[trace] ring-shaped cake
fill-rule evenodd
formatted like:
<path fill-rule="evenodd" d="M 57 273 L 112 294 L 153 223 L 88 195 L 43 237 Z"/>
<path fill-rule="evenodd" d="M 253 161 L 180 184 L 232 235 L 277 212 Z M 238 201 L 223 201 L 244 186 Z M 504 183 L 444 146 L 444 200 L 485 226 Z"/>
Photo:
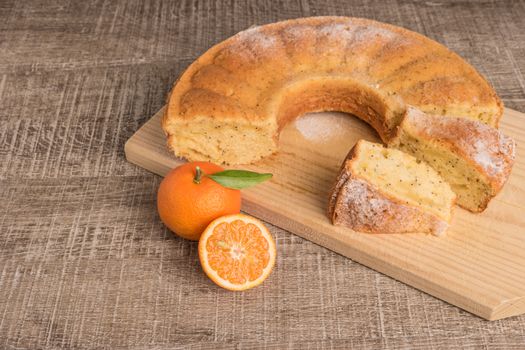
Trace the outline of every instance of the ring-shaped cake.
<path fill-rule="evenodd" d="M 369 123 L 387 145 L 401 149 L 428 163 L 446 180 L 457 195 L 457 203 L 474 212 L 482 211 L 508 178 L 514 157 L 514 142 L 496 130 L 504 108 L 493 88 L 472 66 L 444 46 L 424 36 L 406 29 L 366 19 L 343 17 L 311 17 L 291 20 L 255 27 L 241 32 L 210 48 L 184 71 L 172 89 L 162 124 L 168 139 L 168 147 L 176 155 L 191 160 L 205 160 L 226 164 L 250 164 L 277 151 L 280 131 L 287 123 L 308 112 L 339 111 L 350 113 Z"/>

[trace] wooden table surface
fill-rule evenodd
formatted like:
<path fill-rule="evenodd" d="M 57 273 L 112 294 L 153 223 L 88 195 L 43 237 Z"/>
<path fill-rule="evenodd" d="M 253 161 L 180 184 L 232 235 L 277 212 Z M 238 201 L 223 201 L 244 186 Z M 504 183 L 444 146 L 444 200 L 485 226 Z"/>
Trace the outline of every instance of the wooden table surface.
<path fill-rule="evenodd" d="M 211 45 L 247 27 L 288 18 L 317 15 L 346 15 L 372 18 L 413 29 L 439 41 L 462 55 L 490 80 L 508 107 L 525 112 L 525 1 L 338 1 L 125 1 L 28 1 L 0 0 L 0 349 L 117 348 L 149 349 L 186 348 L 326 348 L 446 349 L 525 348 L 525 315 L 490 323 L 271 225 L 278 247 L 278 263 L 273 273 L 263 286 L 241 294 L 222 290 L 210 282 L 199 267 L 196 244 L 175 237 L 159 222 L 154 197 L 161 178 L 126 162 L 123 147 L 126 140 L 163 105 L 170 86 L 186 66 Z"/>

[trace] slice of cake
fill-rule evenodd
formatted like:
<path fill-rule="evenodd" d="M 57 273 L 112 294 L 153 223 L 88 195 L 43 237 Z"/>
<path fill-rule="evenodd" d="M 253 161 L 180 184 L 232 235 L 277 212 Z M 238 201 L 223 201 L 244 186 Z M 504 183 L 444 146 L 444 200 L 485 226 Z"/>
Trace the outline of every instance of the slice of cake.
<path fill-rule="evenodd" d="M 333 224 L 346 226 L 358 231 L 374 233 L 399 233 L 422 232 L 440 235 L 445 232 L 450 221 L 452 208 L 455 201 L 455 195 L 449 186 L 434 169 L 414 157 L 399 150 L 386 148 L 382 145 L 360 140 L 352 149 L 343 164 L 330 198 L 328 210 L 328 215 Z"/>
<path fill-rule="evenodd" d="M 457 204 L 473 212 L 480 212 L 484 210 L 489 202 L 501 189 L 509 177 L 514 162 L 515 152 L 515 142 L 496 129 L 477 121 L 469 119 L 429 115 L 409 106 L 395 138 L 389 144 L 425 161 L 435 169 L 450 185 L 457 196 Z"/>

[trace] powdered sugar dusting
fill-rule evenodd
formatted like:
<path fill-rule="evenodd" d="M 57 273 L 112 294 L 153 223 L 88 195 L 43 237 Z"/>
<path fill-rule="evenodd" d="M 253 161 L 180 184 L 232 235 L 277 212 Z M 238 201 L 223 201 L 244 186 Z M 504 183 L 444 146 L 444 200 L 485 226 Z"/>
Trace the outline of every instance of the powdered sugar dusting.
<path fill-rule="evenodd" d="M 333 38 L 342 42 L 348 41 L 352 40 L 354 36 L 355 26 L 351 26 L 350 24 L 342 23 L 330 23 L 320 27 L 319 33 L 323 36 L 330 37 L 328 38 Z"/>
<path fill-rule="evenodd" d="M 282 32 L 282 36 L 288 41 L 293 42 L 299 41 L 305 38 L 311 37 L 315 38 L 315 28 L 311 25 L 302 23 L 300 24 L 295 24 L 291 26 L 286 27 Z"/>
<path fill-rule="evenodd" d="M 322 26 L 318 29 L 319 33 L 319 38 L 322 40 L 335 41 L 340 43 L 349 47 L 365 45 L 379 41 L 383 44 L 395 40 L 400 45 L 404 42 L 408 42 L 409 39 L 402 36 L 395 32 L 377 25 L 363 25 L 355 24 L 350 21 L 346 23 L 328 23 Z M 325 46 L 331 50 L 340 50 L 342 49 L 338 46 L 333 47 L 329 45 Z"/>
<path fill-rule="evenodd" d="M 485 173 L 492 178 L 497 181 L 503 182 L 510 172 L 515 155 L 515 144 L 512 139 L 504 135 L 498 130 L 475 120 L 454 117 L 450 116 L 430 115 L 412 107 L 407 108 L 407 121 L 427 138 L 438 140 L 452 145 L 456 148 L 464 151 L 465 157 L 469 158 L 482 168 Z"/>
<path fill-rule="evenodd" d="M 448 223 L 432 215 L 419 210 L 413 207 L 395 202 L 384 196 L 369 184 L 362 180 L 350 177 L 339 189 L 338 199 L 335 205 L 334 224 L 347 226 L 359 231 L 391 233 L 422 232 L 420 231 L 430 232 L 436 235 L 442 235 L 448 227 Z"/>
<path fill-rule="evenodd" d="M 270 49 L 275 47 L 276 43 L 276 37 L 273 35 L 265 33 L 260 27 L 253 27 L 239 33 L 238 36 L 240 40 L 244 43 L 246 43 L 251 46 L 266 50 Z"/>
<path fill-rule="evenodd" d="M 516 158 L 515 157 L 515 143 L 513 139 L 505 135 L 501 134 L 500 133 L 499 145 L 499 149 L 504 151 L 502 152 L 506 154 L 512 159 Z"/>
<path fill-rule="evenodd" d="M 392 201 L 388 200 L 383 197 L 380 197 L 370 189 L 368 184 L 361 180 L 354 179 L 350 179 L 341 190 L 341 194 L 343 200 L 341 204 L 345 207 L 343 211 L 350 213 L 354 223 L 365 223 L 371 227 L 375 227 L 379 228 L 386 223 L 384 223 L 385 219 L 384 215 L 378 215 L 382 213 L 390 212 L 393 205 Z"/>
<path fill-rule="evenodd" d="M 483 139 L 479 139 L 474 143 L 473 148 L 475 151 L 473 156 L 475 161 L 486 171 L 489 175 L 494 176 L 503 172 L 505 168 L 505 162 L 500 153 L 500 150 L 492 148 L 499 148 L 500 143 L 495 144 L 497 145 L 487 144 Z"/>
<path fill-rule="evenodd" d="M 387 41 L 392 40 L 400 36 L 387 29 L 377 26 L 367 26 L 365 27 L 361 27 L 356 30 L 353 40 L 353 43 L 359 44 L 360 43 L 368 43 L 373 40 L 381 39 Z"/>
<path fill-rule="evenodd" d="M 274 34 L 263 27 L 253 27 L 239 33 L 232 38 L 238 39 L 233 41 L 230 45 L 226 47 L 228 54 L 237 59 L 255 62 L 260 62 L 261 57 L 274 57 L 278 55 L 278 51 L 282 49 L 282 45 Z"/>
<path fill-rule="evenodd" d="M 317 113 L 313 114 L 307 114 L 295 120 L 294 125 L 295 127 L 306 140 L 318 143 L 324 143 L 329 140 L 336 138 L 346 133 L 345 131 L 348 126 L 345 122 L 345 116 L 341 115 L 335 115 L 332 113 Z"/>

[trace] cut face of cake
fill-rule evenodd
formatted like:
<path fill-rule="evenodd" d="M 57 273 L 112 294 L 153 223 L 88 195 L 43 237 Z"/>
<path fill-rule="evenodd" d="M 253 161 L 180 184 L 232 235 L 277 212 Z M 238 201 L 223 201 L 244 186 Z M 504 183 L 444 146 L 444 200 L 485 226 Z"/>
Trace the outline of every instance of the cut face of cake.
<path fill-rule="evenodd" d="M 450 185 L 457 196 L 457 203 L 464 208 L 474 212 L 481 212 L 486 208 L 488 203 L 501 189 L 509 177 L 515 156 L 515 142 L 496 129 L 474 120 L 453 117 L 445 118 L 438 116 L 425 114 L 414 108 L 409 107 L 396 136 L 389 145 L 400 149 L 431 165 Z"/>
<path fill-rule="evenodd" d="M 401 233 L 422 232 L 440 235 L 446 231 L 451 218 L 452 208 L 456 197 L 450 187 L 434 169 L 410 155 L 398 150 L 386 148 L 381 145 L 361 140 L 352 149 L 343 164 L 330 198 L 328 212 L 329 217 L 335 225 L 347 226 L 357 231 L 376 233 Z"/>

